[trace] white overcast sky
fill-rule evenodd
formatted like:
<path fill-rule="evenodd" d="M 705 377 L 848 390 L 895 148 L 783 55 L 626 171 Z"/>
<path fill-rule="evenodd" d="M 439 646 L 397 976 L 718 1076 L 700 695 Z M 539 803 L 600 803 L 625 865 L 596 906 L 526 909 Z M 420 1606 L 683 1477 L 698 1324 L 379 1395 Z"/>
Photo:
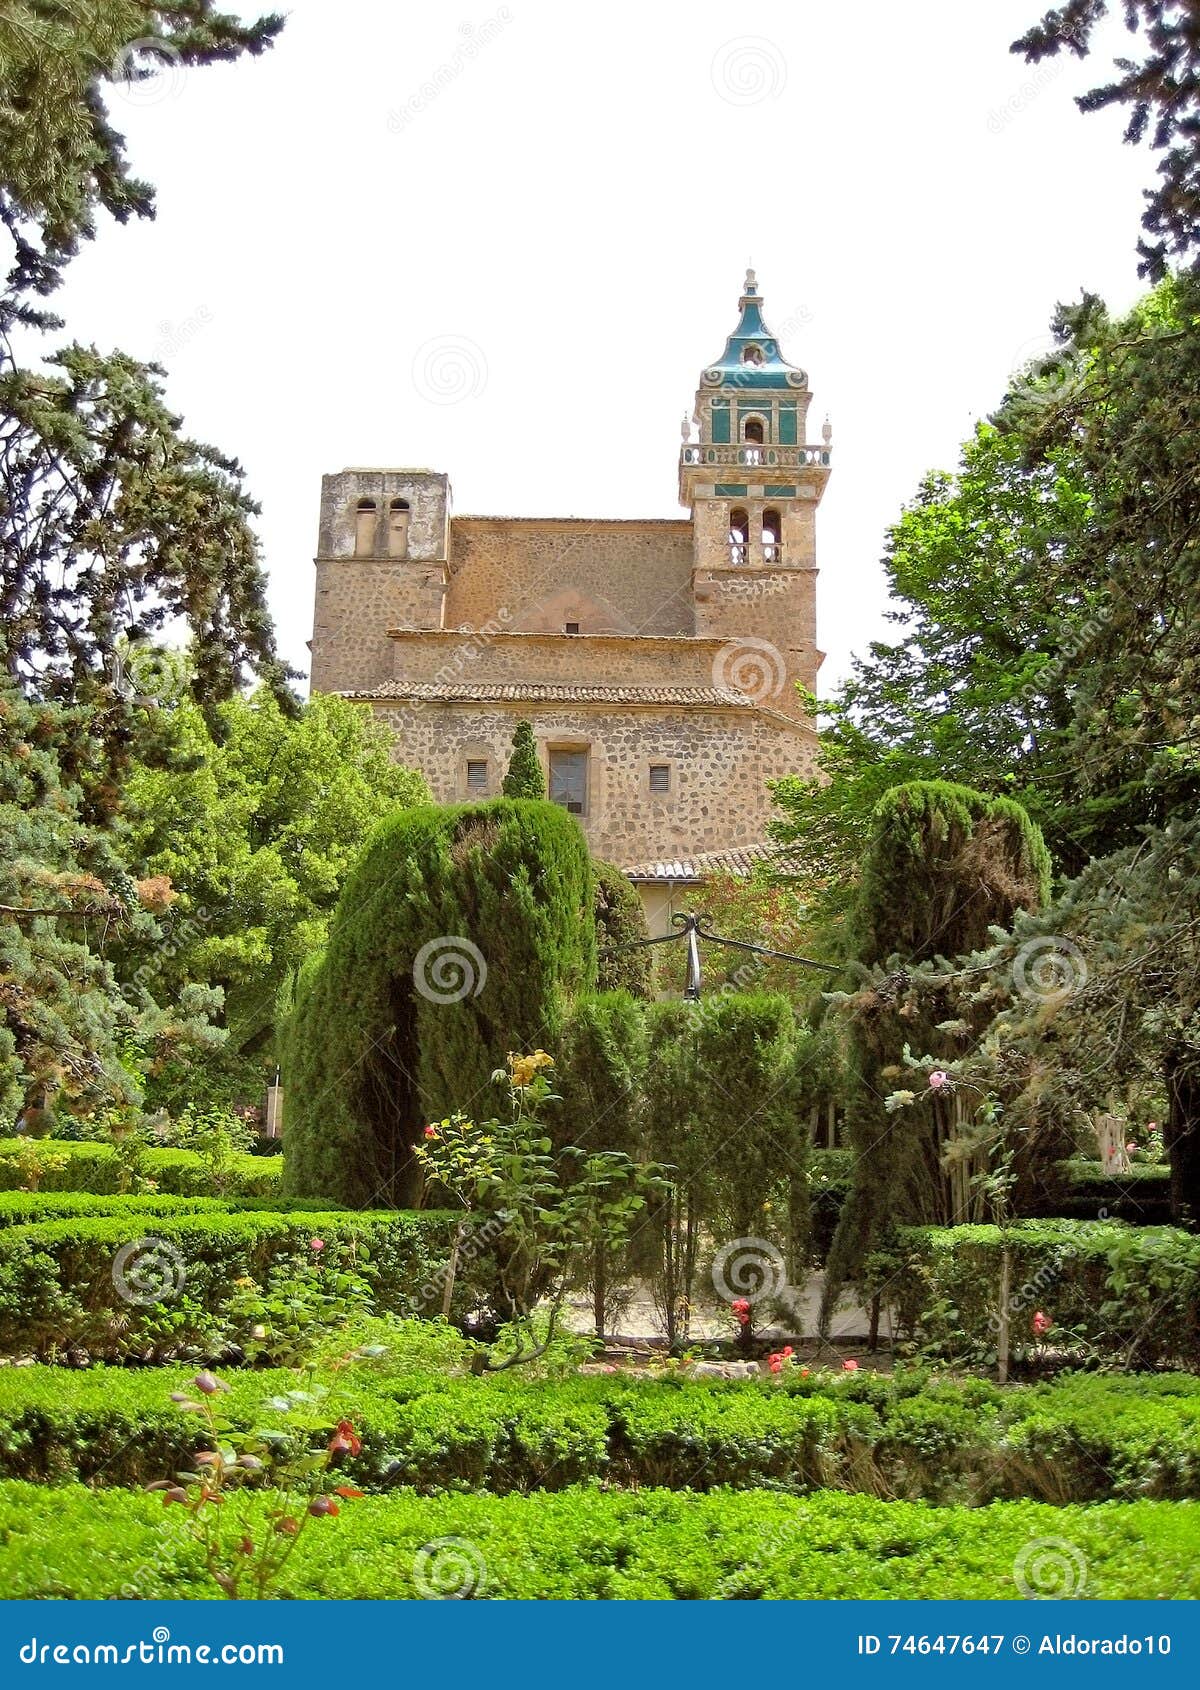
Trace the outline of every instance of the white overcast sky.
<path fill-rule="evenodd" d="M 1139 293 L 1134 247 L 1151 155 L 1122 145 L 1117 114 L 1080 115 L 1071 96 L 1097 79 L 1127 38 L 1114 26 L 1092 59 L 1029 69 L 1006 48 L 1042 11 L 1040 0 L 762 0 L 751 9 L 724 4 L 465 0 L 421 7 L 378 0 L 296 0 L 279 43 L 261 60 L 165 75 L 110 102 L 137 169 L 158 185 L 158 220 L 131 229 L 105 224 L 57 299 L 74 335 L 166 364 L 169 399 L 192 433 L 239 457 L 262 509 L 261 533 L 282 651 L 306 672 L 320 475 L 349 465 L 426 466 L 449 472 L 458 513 L 612 516 L 675 516 L 679 422 L 731 327 L 747 260 L 756 266 L 769 322 L 814 388 L 810 435 L 831 414 L 836 464 L 819 520 L 821 683 L 826 692 L 847 672 L 850 654 L 884 631 L 883 534 L 929 467 L 952 467 L 960 440 L 997 403 L 1010 370 L 1045 346 L 1052 305 L 1088 286 L 1122 308 Z"/>

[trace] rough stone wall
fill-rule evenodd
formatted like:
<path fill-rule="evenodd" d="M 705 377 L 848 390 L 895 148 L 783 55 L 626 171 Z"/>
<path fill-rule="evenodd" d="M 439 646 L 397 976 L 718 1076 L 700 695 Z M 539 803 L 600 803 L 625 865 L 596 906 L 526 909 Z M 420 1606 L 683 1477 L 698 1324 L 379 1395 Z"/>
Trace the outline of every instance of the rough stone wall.
<path fill-rule="evenodd" d="M 446 626 L 477 628 L 507 610 L 511 628 L 561 632 L 564 621 L 580 621 L 582 633 L 612 632 L 669 635 L 694 633 L 691 591 L 692 533 L 689 520 L 615 521 L 611 520 L 454 517 L 451 524 L 449 589 L 446 608 Z"/>
<path fill-rule="evenodd" d="M 436 800 L 448 803 L 483 794 L 467 790 L 467 760 L 488 762 L 488 795 L 497 795 L 507 766 L 515 723 L 523 717 L 532 722 L 544 770 L 551 747 L 588 750 L 588 814 L 580 819 L 593 853 L 626 866 L 651 858 L 751 844 L 763 839 L 771 810 L 766 781 L 812 768 L 814 748 L 812 732 L 800 726 L 794 731 L 749 708 L 564 707 L 532 704 L 420 704 L 380 702 L 373 706 L 377 718 L 394 732 L 396 760 L 423 770 Z M 670 791 L 662 795 L 649 791 L 650 763 L 670 766 Z"/>
<path fill-rule="evenodd" d="M 366 559 L 348 557 L 331 560 L 317 559 L 311 670 L 312 691 L 365 690 L 376 686 L 392 677 L 396 651 L 388 631 L 404 625 L 440 628 L 446 576 L 445 565 L 396 559 Z"/>
<path fill-rule="evenodd" d="M 523 633 L 484 629 L 478 632 L 404 633 L 393 639 L 395 680 L 478 683 L 520 681 L 593 685 L 674 685 L 706 688 L 727 683 L 713 678 L 725 663 L 728 643 L 721 640 L 603 637 L 586 639 L 575 635 Z"/>

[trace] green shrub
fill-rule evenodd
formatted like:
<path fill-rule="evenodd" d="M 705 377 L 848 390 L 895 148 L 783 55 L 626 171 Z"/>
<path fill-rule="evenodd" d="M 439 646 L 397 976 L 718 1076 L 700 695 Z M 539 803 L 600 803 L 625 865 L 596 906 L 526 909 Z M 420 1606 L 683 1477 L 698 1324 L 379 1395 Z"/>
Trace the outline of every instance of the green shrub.
<path fill-rule="evenodd" d="M 595 914 L 598 950 L 598 987 L 601 992 L 626 991 L 638 999 L 649 1000 L 653 994 L 653 952 L 644 942 L 650 937 L 642 900 L 632 884 L 620 869 L 609 863 L 597 860 L 593 864 L 595 879 Z"/>
<path fill-rule="evenodd" d="M 456 1564 L 467 1569 L 457 1593 L 490 1599 L 869 1599 L 873 1598 L 1012 1599 L 1022 1595 L 1014 1568 L 1036 1540 L 1063 1540 L 1075 1548 L 1087 1573 L 1076 1595 L 1090 1599 L 1200 1597 L 1200 1520 L 1193 1506 L 1155 1501 L 1065 1509 L 1025 1501 L 969 1510 L 830 1493 L 798 1498 L 763 1493 L 609 1495 L 588 1489 L 530 1496 L 370 1497 L 315 1527 L 280 1579 L 279 1595 L 321 1599 L 395 1599 L 419 1597 L 437 1540 L 455 1539 Z M 199 1545 L 171 1530 L 158 1496 L 73 1487 L 55 1490 L 10 1481 L 0 1487 L 0 1578 L 8 1598 L 104 1599 L 122 1594 L 146 1600 L 211 1595 Z"/>
<path fill-rule="evenodd" d="M 1025 1496 L 1058 1503 L 1149 1497 L 1200 1500 L 1200 1380 L 1190 1376 L 1074 1376 L 1049 1385 L 998 1389 L 984 1381 L 922 1382 L 920 1378 L 797 1372 L 773 1385 L 612 1376 L 530 1382 L 512 1375 L 470 1377 L 468 1346 L 439 1321 L 389 1325 L 377 1320 L 367 1336 L 386 1351 L 379 1362 L 316 1366 L 311 1380 L 329 1386 L 327 1430 L 348 1414 L 362 1441 L 361 1454 L 346 1463 L 347 1478 L 367 1491 L 409 1486 L 426 1493 L 484 1488 L 499 1494 L 593 1482 L 698 1491 L 765 1486 L 797 1492 L 834 1488 L 947 1503 L 977 1504 Z M 37 1365 L 0 1369 L 0 1477 L 140 1486 L 187 1463 L 196 1439 L 196 1424 L 169 1402 L 170 1391 L 186 1391 L 193 1369 L 63 1368 Z M 268 1404 L 297 1387 L 294 1371 L 229 1368 L 221 1410 L 240 1430 L 253 1431 L 269 1417 Z M 364 1334 L 357 1329 L 330 1336 L 326 1355 L 340 1357 Z"/>
<path fill-rule="evenodd" d="M 0 1227 L 23 1226 L 42 1221 L 77 1217 L 121 1214 L 132 1217 L 145 1217 L 228 1212 L 231 1206 L 230 1200 L 218 1198 L 192 1198 L 165 1196 L 112 1196 L 73 1192 L 30 1193 L 19 1191 L 0 1191 Z"/>
<path fill-rule="evenodd" d="M 320 1258 L 332 1274 L 339 1266 L 368 1274 L 377 1308 L 399 1314 L 432 1316 L 440 1310 L 442 1278 L 460 1217 L 442 1213 L 337 1213 L 305 1210 L 294 1214 L 253 1211 L 154 1216 L 151 1225 L 135 1214 L 82 1217 L 0 1228 L 0 1354 L 53 1356 L 81 1349 L 92 1357 L 217 1357 L 242 1336 L 234 1307 L 244 1278 L 263 1284 L 271 1270 L 302 1269 L 313 1262 L 313 1237 L 321 1240 Z M 466 1311 L 485 1299 L 495 1272 L 489 1257 L 465 1249 L 455 1285 L 455 1310 Z"/>
<path fill-rule="evenodd" d="M 41 1141 L 38 1148 L 54 1153 L 39 1182 L 39 1192 L 71 1191 L 118 1194 L 123 1166 L 110 1144 L 93 1141 Z M 155 1148 L 144 1151 L 141 1162 L 145 1175 L 154 1181 L 162 1194 L 197 1197 L 215 1195 L 207 1162 L 194 1151 Z M 281 1159 L 257 1157 L 249 1153 L 231 1156 L 222 1195 L 226 1197 L 271 1197 L 280 1191 L 282 1168 Z M 0 1139 L 0 1190 L 20 1190 L 26 1177 L 21 1165 L 21 1138 Z"/>
<path fill-rule="evenodd" d="M 594 989 L 596 968 L 592 873 L 583 835 L 575 819 L 555 803 L 502 799 L 485 804 L 401 811 L 377 828 L 343 889 L 322 958 L 303 971 L 282 1040 L 288 1103 L 285 1190 L 358 1206 L 417 1203 L 421 1179 L 410 1150 L 424 1124 L 460 1109 L 479 1117 L 496 1100 L 489 1077 L 508 1051 L 554 1048 L 566 1004 L 579 992 Z"/>
<path fill-rule="evenodd" d="M 1009 1305 L 1014 1356 L 1028 1352 L 1036 1340 L 1031 1318 L 1040 1311 L 1053 1322 L 1047 1345 L 1119 1359 L 1125 1366 L 1191 1362 L 1200 1352 L 1200 1238 L 1173 1228 L 1132 1227 L 1116 1221 L 1037 1220 L 1021 1222 L 1004 1231 L 994 1226 L 899 1229 L 895 1245 L 871 1258 L 865 1277 L 868 1290 L 878 1290 L 892 1309 L 896 1333 L 946 1355 L 993 1359 L 998 1331 L 1002 1252 L 1007 1247 L 1011 1260 Z"/>

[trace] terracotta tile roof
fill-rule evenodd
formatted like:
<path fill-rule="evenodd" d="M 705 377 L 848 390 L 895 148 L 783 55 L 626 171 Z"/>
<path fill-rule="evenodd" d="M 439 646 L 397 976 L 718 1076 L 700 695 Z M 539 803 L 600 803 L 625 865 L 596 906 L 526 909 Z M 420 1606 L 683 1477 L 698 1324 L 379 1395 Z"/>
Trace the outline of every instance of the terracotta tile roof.
<path fill-rule="evenodd" d="M 798 847 L 780 845 L 773 842 L 759 842 L 743 847 L 700 853 L 690 857 L 654 861 L 624 868 L 623 872 L 630 880 L 642 882 L 668 881 L 677 882 L 698 882 L 713 873 L 727 873 L 739 877 L 749 877 L 756 866 L 774 859 L 774 866 L 781 874 L 799 870 Z"/>
<path fill-rule="evenodd" d="M 484 682 L 438 683 L 389 680 L 371 689 L 343 692 L 341 696 L 351 699 L 463 702 L 472 703 L 500 702 L 591 703 L 740 707 L 758 709 L 753 699 L 732 688 L 659 685 L 616 686 L 522 682 Z"/>

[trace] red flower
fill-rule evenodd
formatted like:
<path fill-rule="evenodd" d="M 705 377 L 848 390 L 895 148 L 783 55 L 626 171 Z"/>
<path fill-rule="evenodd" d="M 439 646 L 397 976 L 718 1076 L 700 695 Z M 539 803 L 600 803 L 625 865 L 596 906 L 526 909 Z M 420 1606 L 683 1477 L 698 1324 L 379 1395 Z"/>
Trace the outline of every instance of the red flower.
<path fill-rule="evenodd" d="M 347 1486 L 335 1487 L 335 1494 L 345 1499 L 364 1499 L 365 1493 L 358 1489 Z"/>
<path fill-rule="evenodd" d="M 318 1517 L 325 1516 L 337 1516 L 340 1511 L 337 1505 L 329 1496 L 322 1495 L 313 1499 L 307 1510 L 310 1515 Z"/>
<path fill-rule="evenodd" d="M 1053 1321 L 1045 1313 L 1039 1310 L 1032 1316 L 1032 1328 L 1035 1334 L 1040 1337 L 1050 1330 Z"/>
<path fill-rule="evenodd" d="M 361 1441 L 356 1434 L 352 1423 L 347 1420 L 340 1420 L 334 1434 L 329 1443 L 328 1448 L 330 1453 L 347 1452 L 356 1457 L 361 1451 Z"/>
<path fill-rule="evenodd" d="M 774 1374 L 779 1374 L 782 1370 L 783 1362 L 782 1357 L 778 1354 L 774 1354 L 768 1357 L 768 1364 L 770 1371 Z"/>
<path fill-rule="evenodd" d="M 791 1358 L 794 1352 L 792 1346 L 785 1346 L 781 1353 L 784 1358 Z"/>
<path fill-rule="evenodd" d="M 321 1252 L 325 1247 L 324 1241 L 319 1238 L 311 1238 L 309 1246 L 310 1250 L 314 1252 Z"/>
<path fill-rule="evenodd" d="M 810 1370 L 806 1367 L 801 1367 L 800 1372 L 801 1377 L 809 1377 Z"/>
<path fill-rule="evenodd" d="M 437 1138 L 438 1136 L 436 1128 L 432 1125 L 427 1125 L 423 1132 L 426 1139 Z"/>
<path fill-rule="evenodd" d="M 299 1530 L 299 1525 L 294 1517 L 287 1516 L 279 1519 L 276 1523 L 275 1531 L 284 1535 L 295 1535 Z"/>
<path fill-rule="evenodd" d="M 851 1358 L 843 1361 L 842 1366 L 843 1370 L 849 1372 L 857 1371 L 860 1365 L 856 1359 Z"/>
<path fill-rule="evenodd" d="M 252 1540 L 248 1537 L 242 1537 L 239 1543 L 239 1552 L 247 1556 L 254 1554 L 254 1545 Z"/>

